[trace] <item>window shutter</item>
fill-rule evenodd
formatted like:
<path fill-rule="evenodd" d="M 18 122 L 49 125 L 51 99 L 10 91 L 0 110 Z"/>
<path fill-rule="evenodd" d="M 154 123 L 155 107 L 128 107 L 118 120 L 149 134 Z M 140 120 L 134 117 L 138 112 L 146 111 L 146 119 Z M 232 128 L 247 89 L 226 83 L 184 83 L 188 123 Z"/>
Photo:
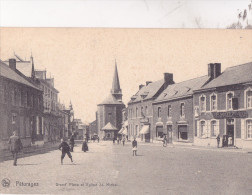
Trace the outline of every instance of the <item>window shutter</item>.
<path fill-rule="evenodd" d="M 220 135 L 219 134 L 219 120 L 216 120 L 216 136 Z"/>
<path fill-rule="evenodd" d="M 241 119 L 241 139 L 245 139 L 245 119 Z"/>
<path fill-rule="evenodd" d="M 197 137 L 198 137 L 202 136 L 200 134 L 200 121 L 198 119 L 197 124 Z"/>

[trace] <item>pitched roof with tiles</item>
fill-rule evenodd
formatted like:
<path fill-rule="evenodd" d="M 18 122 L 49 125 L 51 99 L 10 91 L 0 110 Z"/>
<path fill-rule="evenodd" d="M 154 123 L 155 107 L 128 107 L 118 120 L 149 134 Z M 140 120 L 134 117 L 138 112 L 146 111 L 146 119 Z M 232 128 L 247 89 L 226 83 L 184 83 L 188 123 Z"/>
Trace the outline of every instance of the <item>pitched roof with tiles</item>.
<path fill-rule="evenodd" d="M 110 94 L 99 104 L 97 105 L 112 105 L 110 104 L 115 105 L 123 105 L 123 102 L 118 101 L 112 94 Z"/>
<path fill-rule="evenodd" d="M 130 103 L 128 104 L 138 102 L 142 100 L 142 97 L 140 96 L 144 96 L 144 100 L 152 99 L 157 93 L 164 84 L 164 80 L 162 79 L 163 80 L 159 80 L 151 83 L 146 86 L 143 86 L 136 94 L 132 96 L 133 100 L 132 99 L 128 102 Z"/>
<path fill-rule="evenodd" d="M 17 82 L 28 86 L 34 88 L 38 90 L 41 90 L 38 88 L 30 82 L 17 73 L 13 70 L 6 64 L 2 61 L 0 59 L 0 76 L 2 76 L 9 79 Z"/>
<path fill-rule="evenodd" d="M 250 82 L 252 82 L 252 62 L 250 62 L 248 63 L 239 65 L 227 68 L 223 73 L 216 78 L 211 81 L 205 85 L 205 86 L 198 90 L 204 89 L 207 89 L 225 86 L 239 84 Z"/>
<path fill-rule="evenodd" d="M 178 83 L 172 84 L 167 87 L 158 97 L 155 101 L 155 103 L 158 102 L 160 102 L 172 100 L 184 97 L 190 96 L 192 95 L 194 90 L 198 89 L 204 85 L 209 79 L 209 77 L 207 76 L 203 76 L 201 77 L 200 77 L 192 79 Z"/>

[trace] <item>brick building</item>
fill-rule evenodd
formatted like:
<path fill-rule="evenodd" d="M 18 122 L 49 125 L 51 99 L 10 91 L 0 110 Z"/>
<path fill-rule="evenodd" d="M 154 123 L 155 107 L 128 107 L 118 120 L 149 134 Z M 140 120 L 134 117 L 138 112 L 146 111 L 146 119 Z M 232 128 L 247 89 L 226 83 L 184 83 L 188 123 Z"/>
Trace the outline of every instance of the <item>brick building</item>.
<path fill-rule="evenodd" d="M 193 143 L 194 134 L 193 127 L 194 127 L 193 108 L 193 91 L 199 88 L 205 84 L 209 78 L 206 76 L 197 78 L 170 85 L 159 95 L 153 103 L 153 127 L 151 130 L 151 135 L 153 139 L 159 140 L 163 139 L 163 134 L 167 135 L 168 143 L 182 142 L 186 142 Z"/>
<path fill-rule="evenodd" d="M 216 136 L 219 134 L 221 138 L 225 135 L 227 135 L 227 142 L 229 146 L 236 146 L 242 148 L 252 148 L 252 62 L 228 68 L 221 74 L 221 64 L 217 63 L 208 65 L 208 75 L 210 78 L 207 84 L 201 88 L 194 91 L 193 100 L 194 107 L 195 143 L 197 145 L 205 145 L 216 146 Z"/>
<path fill-rule="evenodd" d="M 110 94 L 106 97 L 104 101 L 97 105 L 98 109 L 97 110 L 97 117 L 96 121 L 97 121 L 98 134 L 100 138 L 103 138 L 107 140 L 110 139 L 114 139 L 112 138 L 117 137 L 118 131 L 121 129 L 122 125 L 122 109 L 126 107 L 122 101 L 122 91 L 120 87 L 119 77 L 118 76 L 117 66 L 115 63 L 115 69 L 112 87 Z"/>
<path fill-rule="evenodd" d="M 129 139 L 133 139 L 135 137 L 139 140 L 147 142 L 149 142 L 154 139 L 153 134 L 150 133 L 154 127 L 153 120 L 153 115 L 152 104 L 155 99 L 163 92 L 163 90 L 167 88 L 167 86 L 174 83 L 173 78 L 173 74 L 168 73 L 164 73 L 164 78 L 158 81 L 154 82 L 147 81 L 145 86 L 143 85 L 139 85 L 139 90 L 136 94 L 131 97 L 131 99 L 128 103 L 128 135 Z"/>
<path fill-rule="evenodd" d="M 37 140 L 39 140 L 43 133 L 43 92 L 37 86 L 33 84 L 29 78 L 16 69 L 16 59 L 10 59 L 7 64 L 0 60 L 0 125 L 0 148 L 4 149 L 8 148 L 8 139 L 14 130 L 16 130 L 21 138 L 21 140 L 24 146 L 29 146 Z"/>

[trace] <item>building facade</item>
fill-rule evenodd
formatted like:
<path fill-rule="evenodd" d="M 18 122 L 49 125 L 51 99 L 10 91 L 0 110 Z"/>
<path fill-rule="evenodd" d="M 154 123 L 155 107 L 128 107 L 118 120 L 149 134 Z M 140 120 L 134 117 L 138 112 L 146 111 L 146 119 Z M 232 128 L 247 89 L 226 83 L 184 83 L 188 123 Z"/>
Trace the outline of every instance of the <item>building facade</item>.
<path fill-rule="evenodd" d="M 131 97 L 131 99 L 128 103 L 128 137 L 129 139 L 133 139 L 135 137 L 139 140 L 147 142 L 153 141 L 154 137 L 151 133 L 151 129 L 154 128 L 153 125 L 153 109 L 152 104 L 155 99 L 160 95 L 167 86 L 174 83 L 173 78 L 173 74 L 168 73 L 164 73 L 164 79 L 154 82 L 147 81 L 145 86 L 143 85 L 139 85 L 139 90 L 136 94 Z"/>
<path fill-rule="evenodd" d="M 24 147 L 29 146 L 37 140 L 39 140 L 43 133 L 43 92 L 36 86 L 24 75 L 16 69 L 16 59 L 9 59 L 8 65 L 2 61 L 0 61 L 0 125 L 0 149 L 8 149 L 8 139 L 11 134 L 16 130 L 20 137 Z"/>
<path fill-rule="evenodd" d="M 115 63 L 115 69 L 113 81 L 112 86 L 112 88 L 109 95 L 104 99 L 104 101 L 97 105 L 97 123 L 98 133 L 99 137 L 104 139 L 107 140 L 114 139 L 112 138 L 117 137 L 118 132 L 121 128 L 122 126 L 122 109 L 126 107 L 122 101 L 122 91 L 120 87 L 119 77 L 118 76 L 117 66 Z M 107 125 L 110 129 L 104 130 L 104 126 L 105 128 Z"/>
<path fill-rule="evenodd" d="M 240 148 L 252 148 L 252 70 L 252 63 L 244 64 L 228 68 L 221 74 L 221 64 L 209 64 L 209 75 L 210 79 L 208 83 L 198 90 L 195 90 L 193 98 L 194 109 L 195 141 L 196 146 L 197 145 L 217 146 L 216 136 L 220 136 L 222 141 L 224 136 L 224 145 L 233 146 Z"/>
<path fill-rule="evenodd" d="M 151 134 L 154 140 L 162 140 L 164 135 L 166 135 L 168 143 L 174 143 L 178 142 L 193 143 L 194 137 L 194 132 L 193 103 L 193 90 L 197 89 L 204 85 L 208 81 L 208 76 L 205 76 L 197 78 L 170 85 L 161 93 L 153 103 L 153 127 L 151 130 Z"/>

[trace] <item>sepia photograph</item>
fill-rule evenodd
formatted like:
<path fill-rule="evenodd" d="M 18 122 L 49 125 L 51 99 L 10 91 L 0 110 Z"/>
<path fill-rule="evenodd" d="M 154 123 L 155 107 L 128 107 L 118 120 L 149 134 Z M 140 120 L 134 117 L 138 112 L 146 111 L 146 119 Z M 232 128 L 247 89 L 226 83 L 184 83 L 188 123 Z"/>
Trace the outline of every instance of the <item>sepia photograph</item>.
<path fill-rule="evenodd" d="M 207 0 L 191 0 L 187 1 L 169 0 L 118 0 L 73 0 L 32 1 L 26 0 L 0 0 L 0 190 L 0 194 L 145 194 L 252 194 L 252 6 L 252 0 L 213 1 Z"/>

